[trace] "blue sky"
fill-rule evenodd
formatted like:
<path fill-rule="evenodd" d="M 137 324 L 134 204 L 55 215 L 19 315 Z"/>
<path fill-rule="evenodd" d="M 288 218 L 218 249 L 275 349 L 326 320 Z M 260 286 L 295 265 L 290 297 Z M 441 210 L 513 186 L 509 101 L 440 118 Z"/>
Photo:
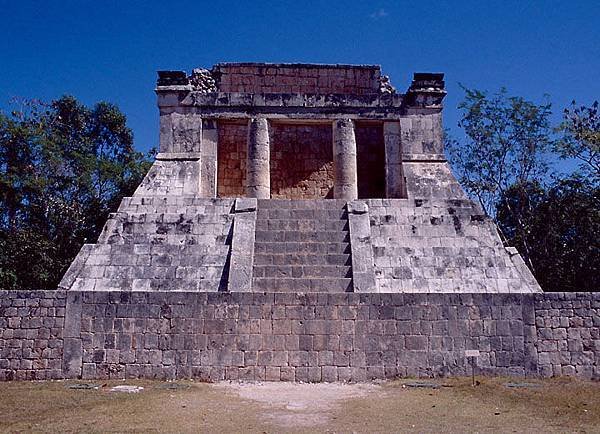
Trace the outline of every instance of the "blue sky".
<path fill-rule="evenodd" d="M 573 99 L 588 104 L 600 97 L 600 1 L 377 1 L 209 1 L 50 1 L 0 0 L 0 108 L 6 109 L 11 96 L 48 99 L 70 93 L 89 105 L 102 99 L 115 103 L 125 112 L 135 135 L 136 148 L 146 150 L 158 143 L 158 117 L 153 89 L 158 69 L 191 69 L 198 66 L 209 67 L 218 61 L 239 61 L 347 63 L 379 63 L 400 92 L 405 90 L 414 71 L 445 72 L 449 94 L 446 101 L 445 125 L 455 132 L 458 115 L 456 107 L 463 95 L 458 84 L 493 91 L 505 85 L 510 93 L 538 101 L 548 93 L 557 114 Z"/>

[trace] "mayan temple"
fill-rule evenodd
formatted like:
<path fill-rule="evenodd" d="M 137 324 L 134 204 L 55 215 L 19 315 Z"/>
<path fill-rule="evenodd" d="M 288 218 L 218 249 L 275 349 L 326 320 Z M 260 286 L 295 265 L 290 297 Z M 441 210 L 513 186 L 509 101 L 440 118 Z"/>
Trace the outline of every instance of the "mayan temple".
<path fill-rule="evenodd" d="M 0 291 L 0 349 L 0 380 L 70 378 L 97 379 L 125 378 L 319 382 L 356 382 L 403 377 L 465 376 L 475 372 L 482 375 L 533 376 L 573 375 L 600 379 L 597 339 L 600 304 L 598 293 L 543 293 L 516 250 L 504 247 L 494 223 L 463 193 L 443 155 L 442 102 L 446 93 L 442 74 L 417 73 L 405 93 L 398 93 L 377 65 L 344 65 L 225 63 L 204 70 L 159 72 L 156 90 L 160 115 L 160 149 L 155 162 L 131 198 L 127 196 L 106 223 L 96 243 L 84 245 L 55 291 Z"/>
<path fill-rule="evenodd" d="M 160 115 L 160 150 L 153 165 L 134 195 L 123 199 L 117 212 L 112 214 L 96 244 L 85 245 L 62 280 L 61 289 L 89 291 L 295 292 L 456 293 L 535 293 L 541 290 L 515 249 L 504 247 L 493 222 L 467 197 L 450 171 L 443 149 L 442 104 L 445 94 L 443 74 L 417 73 L 405 93 L 399 93 L 376 65 L 350 65 L 219 63 L 211 69 L 194 69 L 191 75 L 178 71 L 159 71 L 156 90 Z"/>

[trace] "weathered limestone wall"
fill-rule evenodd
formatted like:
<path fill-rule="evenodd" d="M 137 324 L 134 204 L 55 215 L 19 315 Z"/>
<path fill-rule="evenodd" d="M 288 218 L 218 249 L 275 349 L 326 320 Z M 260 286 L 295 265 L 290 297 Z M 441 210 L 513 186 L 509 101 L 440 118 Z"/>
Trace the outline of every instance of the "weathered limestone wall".
<path fill-rule="evenodd" d="M 443 157 L 443 137 L 442 116 L 441 112 L 432 113 L 428 110 L 411 109 L 410 112 L 418 112 L 413 114 L 409 114 L 400 118 L 400 128 L 402 136 L 402 148 L 405 158 L 414 159 L 418 159 L 427 158 L 427 156 L 439 156 Z"/>
<path fill-rule="evenodd" d="M 164 153 L 197 153 L 202 151 L 200 147 L 202 131 L 202 122 L 199 114 L 191 113 L 163 112 L 160 116 L 160 128 L 159 132 L 160 138 L 160 143 L 159 152 Z"/>
<path fill-rule="evenodd" d="M 172 196 L 191 195 L 198 194 L 200 190 L 200 158 L 184 160 L 172 159 L 165 159 L 161 157 L 156 160 L 136 190 L 134 195 L 139 196 Z"/>
<path fill-rule="evenodd" d="M 276 199 L 280 198 L 291 199 L 318 199 L 333 198 L 333 179 L 332 128 L 330 124 L 291 124 L 271 123 L 271 198 Z"/>
<path fill-rule="evenodd" d="M 217 197 L 244 197 L 245 193 L 247 154 L 248 122 L 237 123 L 219 122 L 218 126 L 217 179 Z"/>
<path fill-rule="evenodd" d="M 478 371 L 488 375 L 575 375 L 587 378 L 600 378 L 600 293 L 498 294 L 330 294 L 146 292 L 71 292 L 60 291 L 0 291 L 0 380 L 73 377 L 94 378 L 181 378 L 307 381 L 354 381 L 401 376 L 449 376 L 470 374 L 464 350 L 479 349 Z"/>
<path fill-rule="evenodd" d="M 369 65 L 362 66 L 350 65 L 313 65 L 228 63 L 215 65 L 213 69 L 215 75 L 219 77 L 219 90 L 223 92 L 274 93 L 309 93 L 336 94 L 349 93 L 361 95 L 378 93 L 380 86 L 380 71 L 379 66 Z"/>
<path fill-rule="evenodd" d="M 171 197 L 140 197 L 124 198 L 117 213 L 111 215 L 100 236 L 97 244 L 85 244 L 60 283 L 60 287 L 66 289 L 96 291 L 120 290 L 131 291 L 160 290 L 185 291 L 218 291 L 227 285 L 228 260 L 231 246 L 230 235 L 234 218 L 233 209 L 234 199 L 206 199 L 198 197 L 169 196 Z"/>
<path fill-rule="evenodd" d="M 411 199 L 422 199 L 429 200 L 433 199 L 446 200 L 466 200 L 467 196 L 455 178 L 448 163 L 444 161 L 404 161 L 403 166 L 403 171 L 406 182 L 407 197 Z"/>
<path fill-rule="evenodd" d="M 492 293 L 541 292 L 539 285 L 514 249 L 507 249 L 503 246 L 494 223 L 469 200 L 410 199 L 406 200 L 373 199 L 364 201 L 368 204 L 371 223 L 371 241 L 373 248 L 376 281 L 380 292 L 459 292 Z"/>

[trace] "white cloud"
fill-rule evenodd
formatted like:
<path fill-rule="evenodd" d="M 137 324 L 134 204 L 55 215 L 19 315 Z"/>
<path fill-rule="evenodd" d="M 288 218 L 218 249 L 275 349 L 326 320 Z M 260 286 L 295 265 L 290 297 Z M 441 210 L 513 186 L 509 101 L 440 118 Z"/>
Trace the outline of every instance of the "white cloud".
<path fill-rule="evenodd" d="M 381 8 L 369 15 L 371 19 L 378 20 L 376 19 L 381 19 L 386 17 L 389 15 L 387 11 L 385 9 Z"/>

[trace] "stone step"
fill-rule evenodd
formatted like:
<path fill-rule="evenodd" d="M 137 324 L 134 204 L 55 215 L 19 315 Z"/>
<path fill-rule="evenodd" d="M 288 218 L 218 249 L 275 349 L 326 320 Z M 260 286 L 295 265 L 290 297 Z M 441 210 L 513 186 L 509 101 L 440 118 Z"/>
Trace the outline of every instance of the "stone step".
<path fill-rule="evenodd" d="M 204 233 L 221 232 L 230 226 L 232 222 L 221 222 L 199 223 L 186 221 L 184 222 L 134 222 L 120 221 L 116 224 L 122 228 L 122 233 L 174 233 L 197 234 Z"/>
<path fill-rule="evenodd" d="M 284 292 L 352 292 L 352 278 L 274 278 L 253 278 L 253 291 Z"/>
<path fill-rule="evenodd" d="M 327 242 L 349 242 L 349 233 L 346 231 L 261 231 L 257 230 L 255 236 L 256 242 L 310 242 L 314 243 Z"/>
<path fill-rule="evenodd" d="M 91 256 L 99 255 L 109 257 L 115 257 L 119 256 L 123 257 L 135 255 L 160 255 L 183 256 L 210 255 L 220 256 L 229 254 L 230 245 L 209 243 L 205 244 L 180 244 L 176 245 L 170 244 L 149 244 L 145 243 L 137 244 L 118 244 L 98 244 L 94 245 Z"/>
<path fill-rule="evenodd" d="M 305 253 L 318 254 L 350 254 L 351 252 L 350 244 L 346 242 L 273 242 L 257 241 L 255 244 L 255 254 L 265 253 L 266 254 L 283 254 L 290 253 L 301 254 Z"/>
<path fill-rule="evenodd" d="M 292 200 L 288 199 L 260 199 L 258 202 L 258 209 L 334 209 L 341 209 L 345 207 L 347 202 L 345 199 L 296 199 Z"/>
<path fill-rule="evenodd" d="M 347 212 L 341 209 L 325 210 L 295 209 L 258 209 L 257 214 L 257 219 L 269 219 L 292 220 L 336 220 L 343 219 L 347 220 Z"/>
<path fill-rule="evenodd" d="M 224 268 L 226 262 L 222 259 L 211 263 L 191 261 L 185 265 L 181 265 L 179 259 L 175 265 L 170 261 L 163 261 L 160 257 L 156 257 L 161 261 L 153 261 L 147 265 L 137 265 L 133 264 L 117 265 L 97 265 L 85 264 L 80 273 L 80 277 L 98 279 L 102 278 L 115 279 L 137 278 L 154 279 L 212 279 L 222 275 Z"/>
<path fill-rule="evenodd" d="M 107 240 L 111 244 L 142 245 L 161 245 L 184 246 L 204 245 L 211 246 L 224 246 L 229 237 L 229 233 L 220 235 L 200 235 L 178 234 L 121 234 L 113 235 Z"/>
<path fill-rule="evenodd" d="M 269 277 L 278 278 L 348 278 L 352 277 L 351 266 L 321 265 L 306 265 L 302 266 L 298 265 L 267 265 L 265 266 L 254 266 L 253 277 L 260 278 L 260 277 L 271 278 Z"/>
<path fill-rule="evenodd" d="M 349 229 L 348 221 L 340 219 L 328 220 L 308 220 L 286 219 L 259 219 L 256 223 L 256 230 L 264 231 L 267 230 L 278 230 L 293 231 L 297 230 L 306 231 L 322 230 L 331 231 L 348 231 Z"/>
<path fill-rule="evenodd" d="M 226 283 L 224 279 L 207 279 L 203 280 L 170 278 L 172 279 L 151 278 L 77 278 L 73 286 L 73 290 L 99 291 L 189 291 L 214 292 L 225 289 Z"/>
<path fill-rule="evenodd" d="M 254 264 L 257 265 L 346 265 L 351 266 L 351 254 L 314 254 L 310 253 L 298 254 L 283 254 L 257 253 L 254 257 Z"/>

